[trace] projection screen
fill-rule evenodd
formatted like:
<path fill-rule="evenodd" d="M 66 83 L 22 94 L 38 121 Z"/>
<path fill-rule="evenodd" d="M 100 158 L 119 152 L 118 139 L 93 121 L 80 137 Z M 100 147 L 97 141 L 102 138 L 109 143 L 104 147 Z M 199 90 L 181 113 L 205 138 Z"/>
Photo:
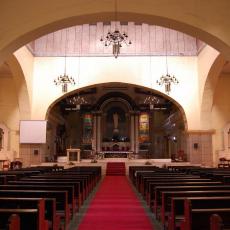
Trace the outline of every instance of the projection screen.
<path fill-rule="evenodd" d="M 46 133 L 47 121 L 45 120 L 21 120 L 20 123 L 20 143 L 28 144 L 41 143 L 46 143 Z"/>

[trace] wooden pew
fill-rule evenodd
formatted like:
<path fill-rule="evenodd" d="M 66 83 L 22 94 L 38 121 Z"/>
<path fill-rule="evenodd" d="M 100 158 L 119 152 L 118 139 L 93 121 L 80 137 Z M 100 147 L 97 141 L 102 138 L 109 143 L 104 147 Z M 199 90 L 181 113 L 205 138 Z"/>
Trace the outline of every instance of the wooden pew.
<path fill-rule="evenodd" d="M 75 179 L 79 179 L 84 180 L 85 188 L 85 192 L 86 190 L 85 196 L 87 197 L 88 195 L 93 189 L 96 184 L 96 182 L 92 173 L 89 173 L 85 174 L 85 172 L 62 172 L 64 173 L 47 174 L 45 174 L 40 176 L 38 175 L 30 178 L 65 178 L 70 179 L 74 178 Z"/>
<path fill-rule="evenodd" d="M 181 224 L 181 230 L 200 230 L 209 229 L 210 227 L 210 216 L 213 214 L 217 214 L 221 217 L 224 222 L 230 224 L 230 217 L 229 219 L 230 213 L 230 208 L 193 208 L 190 200 L 186 199 L 185 200 L 185 214 L 184 212 L 185 217 Z"/>
<path fill-rule="evenodd" d="M 62 171 L 60 170 L 64 168 L 61 166 L 39 166 L 35 167 L 32 167 L 19 169 L 6 171 L 0 171 L 0 176 L 7 176 L 7 180 L 17 180 L 23 177 L 35 175 L 37 175 L 50 172 L 57 172 Z"/>
<path fill-rule="evenodd" d="M 82 198 L 82 203 L 85 200 L 88 194 L 87 183 L 87 178 L 82 176 L 73 177 L 69 176 L 50 176 L 35 176 L 37 177 L 33 177 L 23 178 L 23 180 L 32 181 L 43 181 L 52 182 L 50 181 L 59 182 L 57 181 L 64 182 L 80 182 L 80 190 Z"/>
<path fill-rule="evenodd" d="M 150 207 L 151 209 L 154 204 L 155 199 L 155 188 L 158 186 L 193 186 L 197 185 L 195 186 L 205 185 L 203 186 L 220 185 L 223 183 L 219 182 L 209 181 L 204 180 L 204 182 L 202 179 L 197 181 L 188 181 L 185 179 L 178 179 L 174 180 L 172 179 L 171 178 L 170 183 L 168 179 L 167 181 L 163 180 L 161 182 L 157 181 L 155 182 L 151 182 L 149 185 L 149 191 L 147 194 L 147 199 L 146 197 L 147 203 Z"/>
<path fill-rule="evenodd" d="M 149 172 L 144 173 L 140 172 L 137 173 L 137 179 L 142 187 L 143 183 L 144 185 L 144 181 L 142 181 L 146 178 L 157 177 L 161 178 L 162 177 L 182 177 L 180 176 L 186 177 L 199 178 L 199 176 L 193 175 L 188 175 L 184 173 L 173 173 L 166 171 L 154 171 L 156 172 L 154 172 L 150 173 L 152 172 L 147 173 Z"/>
<path fill-rule="evenodd" d="M 7 229 L 5 230 L 20 230 L 20 219 L 19 215 L 15 214 L 13 214 L 9 217 L 7 225 Z"/>
<path fill-rule="evenodd" d="M 32 190 L 35 188 L 36 191 L 43 190 L 56 191 L 57 189 L 57 187 L 56 186 L 48 185 L 41 185 L 38 187 L 33 186 L 35 185 L 26 185 L 22 184 L 18 185 L 13 184 L 15 185 L 10 184 L 12 185 L 0 185 L 0 190 Z M 73 186 L 69 185 L 60 185 L 59 187 L 58 185 L 58 190 L 61 191 L 67 191 L 68 199 L 68 204 L 69 206 L 72 210 L 72 214 L 73 216 L 76 211 L 76 200 L 74 196 L 75 193 L 74 188 Z"/>
<path fill-rule="evenodd" d="M 6 175 L 0 175 L 0 184 L 2 185 L 7 183 L 7 180 Z"/>
<path fill-rule="evenodd" d="M 146 177 L 155 177 L 160 178 L 171 177 L 169 178 L 176 177 L 190 177 L 194 178 L 195 176 L 188 175 L 181 173 L 175 173 L 173 174 L 169 172 L 155 172 L 151 173 L 147 172 L 145 173 L 141 172 L 137 172 L 136 181 L 136 186 L 139 192 L 141 192 L 141 188 L 142 189 L 144 185 L 143 178 Z"/>
<path fill-rule="evenodd" d="M 206 200 L 206 202 L 208 202 L 213 199 L 230 199 L 230 190 L 224 190 L 226 191 L 220 190 L 212 191 L 190 191 L 182 192 L 184 191 L 167 192 L 163 192 L 162 197 L 164 203 L 169 203 L 172 205 L 164 205 L 165 209 L 162 209 L 161 217 L 162 223 L 164 226 L 168 226 L 170 230 L 174 230 L 180 226 L 180 224 L 184 219 L 184 201 L 187 197 L 189 199 Z"/>
<path fill-rule="evenodd" d="M 31 198 L 55 198 L 56 200 L 56 205 L 57 215 L 60 215 L 64 222 L 65 227 L 67 227 L 69 223 L 70 219 L 70 211 L 68 205 L 68 196 L 67 191 L 62 191 L 38 190 L 40 191 L 32 190 L 0 190 L 0 197 L 4 197 Z"/>
<path fill-rule="evenodd" d="M 154 201 L 153 208 L 151 207 L 156 216 L 157 216 L 159 208 L 161 207 L 162 196 L 162 192 L 165 191 L 182 191 L 191 190 L 189 191 L 196 190 L 230 190 L 230 186 L 221 185 L 220 183 L 216 182 L 215 181 L 212 185 L 208 182 L 204 183 L 201 185 L 187 185 L 185 181 L 184 185 L 183 182 L 180 184 L 173 185 L 171 184 L 159 186 L 155 186 L 154 192 L 151 194 L 154 195 L 153 199 Z"/>
<path fill-rule="evenodd" d="M 228 184 L 230 184 L 230 176 L 228 176 L 224 175 L 222 178 L 223 183 Z"/>
<path fill-rule="evenodd" d="M 75 186 L 80 186 L 79 201 L 80 199 L 79 206 L 83 203 L 86 197 L 85 196 L 84 180 L 81 180 L 73 178 L 71 179 L 67 178 L 32 178 L 34 179 L 28 178 L 24 178 L 19 181 L 24 181 L 31 182 L 29 181 L 44 183 L 61 183 L 66 184 L 64 183 L 70 184 L 72 183 L 77 184 L 79 184 Z"/>
<path fill-rule="evenodd" d="M 170 179 L 170 182 L 180 182 L 178 181 L 185 182 L 209 182 L 213 181 L 210 179 L 206 179 L 195 177 L 191 176 L 193 177 L 165 177 L 161 178 L 155 177 L 150 177 L 144 178 L 143 192 L 142 195 L 147 200 L 152 188 L 151 189 L 151 184 L 154 184 L 156 182 L 169 182 Z"/>
<path fill-rule="evenodd" d="M 10 175 L 15 177 L 15 179 L 20 179 L 20 178 L 32 175 L 40 174 L 40 171 L 38 170 L 31 171 L 29 170 L 21 170 L 19 171 L 14 170 L 10 171 L 0 171 L 0 175 L 3 175 L 10 176 Z"/>
<path fill-rule="evenodd" d="M 77 178 L 82 177 L 87 179 L 87 196 L 93 189 L 95 185 L 96 187 L 96 178 L 93 172 L 79 172 L 65 171 L 62 175 L 66 177 L 72 177 Z M 60 173 L 59 174 L 60 176 Z"/>
<path fill-rule="evenodd" d="M 153 171 L 159 168 L 155 166 L 129 166 L 129 176 L 130 180 L 134 183 L 132 184 L 135 184 L 135 177 L 136 171 L 145 171 L 143 170 L 148 171 Z"/>
<path fill-rule="evenodd" d="M 98 182 L 101 178 L 101 166 L 78 166 L 70 168 L 64 170 L 64 172 L 75 172 L 86 173 L 90 172 L 93 173 L 97 181 Z"/>
<path fill-rule="evenodd" d="M 57 222 L 55 223 L 57 220 L 56 215 L 56 201 L 55 199 L 51 199 L 45 198 L 47 199 L 39 198 L 17 198 L 9 197 L 11 198 L 5 197 L 0 197 L 0 208 L 8 208 L 14 209 L 18 208 L 23 209 L 32 209 L 37 207 L 41 202 L 45 202 L 45 212 L 44 210 L 45 216 L 45 218 L 48 222 L 50 226 L 51 224 L 52 229 L 58 229 L 58 224 Z"/>
<path fill-rule="evenodd" d="M 27 230 L 32 230 L 30 229 L 39 230 L 48 230 L 48 224 L 45 218 L 44 199 L 42 203 L 42 200 L 37 207 L 37 208 L 30 209 L 26 209 L 16 208 L 15 209 L 9 208 L 0 208 L 0 222 L 3 226 L 7 224 L 3 222 L 8 222 L 7 220 L 9 219 L 12 214 L 17 214 L 20 218 L 20 229 Z"/>
<path fill-rule="evenodd" d="M 70 182 L 66 181 L 58 182 L 53 181 L 45 182 L 35 180 L 29 181 L 31 180 L 21 180 L 19 181 L 9 181 L 8 184 L 11 185 L 28 185 L 41 188 L 40 186 L 52 186 L 56 188 L 57 190 L 60 186 L 60 188 L 64 188 L 64 186 L 68 186 L 66 187 L 73 186 L 74 188 L 73 195 L 73 199 L 74 205 L 73 210 L 74 212 L 78 211 L 81 205 L 82 205 L 81 201 L 80 188 L 80 182 Z M 70 196 L 71 198 L 71 193 Z"/>
<path fill-rule="evenodd" d="M 229 169 L 224 169 L 208 168 L 199 168 L 201 169 L 191 170 L 190 174 L 191 172 L 191 174 L 200 175 L 201 177 L 212 178 L 221 179 L 221 176 L 225 175 L 229 175 L 230 172 Z"/>
<path fill-rule="evenodd" d="M 40 175 L 31 176 L 26 178 L 23 178 L 19 181 L 26 181 L 24 180 L 31 181 L 29 180 L 34 181 L 39 182 L 37 181 L 43 182 L 47 181 L 48 182 L 52 182 L 50 181 L 56 182 L 60 181 L 61 182 L 73 182 L 80 183 L 79 204 L 80 206 L 86 198 L 93 189 L 99 180 L 101 176 L 101 167 L 75 167 L 70 169 L 59 172 L 51 173 L 47 173 Z"/>
<path fill-rule="evenodd" d="M 7 184 L 9 180 L 17 180 L 18 176 L 13 174 L 7 174 L 9 175 L 5 174 L 7 175 L 0 175 L 0 176 L 2 179 L 1 178 L 2 183 L 0 184 Z"/>
<path fill-rule="evenodd" d="M 193 170 L 198 170 L 202 168 L 199 166 L 187 166 L 183 165 L 179 166 L 172 165 L 167 167 L 170 172 L 183 172 L 187 174 L 191 174 L 189 173 Z"/>
<path fill-rule="evenodd" d="M 53 166 L 34 166 L 23 168 L 17 169 L 13 169 L 9 171 L 13 172 L 12 171 L 18 172 L 23 171 L 39 171 L 40 173 L 44 173 L 53 172 L 62 171 L 64 170 L 64 166 L 60 166 L 57 165 Z"/>
<path fill-rule="evenodd" d="M 49 228 L 54 230 L 58 230 L 60 226 L 60 219 L 56 214 L 56 199 L 52 198 L 26 198 L 20 197 L 22 198 L 10 197 L 0 197 L 0 208 L 11 208 L 13 209 L 18 208 L 25 209 L 32 208 L 36 208 L 41 200 L 44 200 L 45 204 L 45 218 L 48 222 Z"/>
<path fill-rule="evenodd" d="M 222 230 L 223 228 L 223 221 L 221 217 L 217 214 L 212 214 L 210 218 L 210 230 Z"/>

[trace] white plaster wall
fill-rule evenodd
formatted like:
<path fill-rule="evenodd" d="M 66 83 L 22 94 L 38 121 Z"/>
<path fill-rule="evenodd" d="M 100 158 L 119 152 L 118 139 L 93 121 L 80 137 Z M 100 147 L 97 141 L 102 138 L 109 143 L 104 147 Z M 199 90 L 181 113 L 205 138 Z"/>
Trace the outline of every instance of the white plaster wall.
<path fill-rule="evenodd" d="M 210 115 L 212 120 L 212 126 L 216 131 L 214 137 L 215 141 L 213 144 L 214 152 L 216 156 L 216 158 L 219 150 L 224 150 L 224 142 L 223 144 L 224 137 L 223 132 L 224 128 L 230 121 L 230 106 L 229 102 L 230 94 L 229 88 L 230 84 L 230 75 L 228 74 L 223 74 L 219 76 L 219 80 L 216 89 L 214 96 L 215 99 L 213 103 L 212 111 Z M 216 161 L 219 159 L 215 159 Z"/>
<path fill-rule="evenodd" d="M 19 139 L 19 109 L 17 99 L 16 91 L 14 85 L 13 78 L 11 77 L 5 77 L 0 76 L 0 123 L 2 123 L 7 126 L 8 129 L 9 127 L 9 137 L 7 145 L 7 149 L 4 150 L 5 152 L 10 151 L 14 154 L 15 154 L 15 158 L 19 152 L 19 145 L 18 147 Z M 4 157 L 1 153 L 1 158 L 5 158 L 5 154 Z"/>
<path fill-rule="evenodd" d="M 225 60 L 219 53 L 219 52 L 209 46 L 206 46 L 199 55 L 198 57 L 198 61 L 199 91 L 199 97 L 201 113 L 200 117 L 201 127 L 202 130 L 208 130 L 212 129 L 212 122 L 210 114 L 211 114 L 215 91 L 219 76 L 226 61 Z"/>
<path fill-rule="evenodd" d="M 21 47 L 23 48 L 18 49 L 14 54 L 18 61 L 22 69 L 26 83 L 26 90 L 28 90 L 29 102 L 30 104 L 32 100 L 32 95 L 33 87 L 32 89 L 33 83 L 33 72 L 34 58 L 32 54 L 30 52 L 26 47 Z"/>
<path fill-rule="evenodd" d="M 200 106 L 202 102 L 203 92 L 208 75 L 211 67 L 218 56 L 219 54 L 219 52 L 213 48 L 207 45 L 206 45 L 199 54 L 198 57 L 198 66 L 197 64 L 198 69 L 199 83 L 198 81 L 199 87 L 199 96 Z"/>
<path fill-rule="evenodd" d="M 79 59 L 78 57 L 67 57 L 67 74 L 75 78 L 77 85 L 69 87 L 69 92 L 76 89 L 96 84 L 112 82 L 120 82 L 138 85 L 158 90 L 164 93 L 164 87 L 156 85 L 156 80 L 160 78 L 162 74 L 166 73 L 165 57 L 150 57 L 145 56 L 141 57 L 119 57 L 117 60 L 113 57 L 83 57 Z M 176 76 L 179 81 L 179 85 L 172 85 L 172 91 L 169 95 L 182 106 L 185 112 L 188 123 L 188 130 L 200 129 L 200 117 L 198 85 L 197 62 L 197 57 L 168 57 L 168 61 L 169 73 Z M 64 58 L 62 57 L 55 58 L 47 57 L 38 57 L 34 59 L 34 65 L 32 105 L 32 114 L 31 119 L 45 119 L 46 113 L 49 106 L 56 100 L 62 96 L 61 87 L 56 87 L 53 82 L 56 77 L 64 72 Z"/>

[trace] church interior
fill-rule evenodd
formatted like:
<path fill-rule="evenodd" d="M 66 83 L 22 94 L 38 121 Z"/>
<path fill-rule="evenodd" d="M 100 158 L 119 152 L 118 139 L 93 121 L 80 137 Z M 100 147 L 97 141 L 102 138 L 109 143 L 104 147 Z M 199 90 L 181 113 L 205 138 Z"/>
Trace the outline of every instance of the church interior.
<path fill-rule="evenodd" d="M 76 197 L 68 198 L 74 200 L 63 216 L 58 214 L 55 220 L 50 220 L 47 216 L 39 220 L 36 229 L 75 229 L 86 230 L 96 225 L 96 229 L 102 230 L 111 220 L 113 224 L 106 229 L 210 229 L 205 225 L 199 227 L 199 221 L 189 222 L 187 217 L 182 221 L 173 216 L 176 211 L 192 216 L 197 220 L 204 215 L 212 230 L 225 229 L 230 225 L 227 216 L 230 211 L 229 201 L 230 155 L 230 90 L 230 45 L 229 16 L 230 2 L 226 0 L 201 1 L 193 0 L 186 1 L 128 0 L 98 0 L 90 1 L 74 0 L 44 1 L 31 2 L 22 0 L 17 2 L 3 1 L 0 6 L 0 107 L 0 199 L 3 204 L 0 208 L 0 221 L 10 218 L 2 196 L 10 197 L 10 189 L 26 190 L 37 183 L 45 190 L 59 188 L 68 194 L 77 193 Z M 116 226 L 117 219 L 111 218 L 112 206 L 106 215 L 101 209 L 100 192 L 119 205 L 118 210 L 126 207 L 131 206 L 139 213 L 136 226 L 131 219 L 127 228 L 120 213 L 117 218 L 122 222 Z M 12 213 L 12 229 L 32 229 L 24 224 L 24 214 L 17 210 Z M 77 220 L 81 207 L 85 207 L 88 199 L 96 202 L 95 213 L 89 208 L 82 220 Z M 151 220 L 144 220 L 145 212 L 142 206 L 134 205 L 137 199 L 130 190 L 130 185 L 144 202 Z M 192 186 L 186 190 L 193 199 L 172 198 L 169 191 L 183 192 L 186 186 Z M 196 186 L 204 200 L 198 206 L 199 200 L 192 192 Z M 194 202 L 194 209 L 207 208 L 206 213 L 198 211 L 186 213 Z M 96 213 L 107 216 L 108 223 L 99 216 L 93 220 L 89 218 Z M 134 199 L 122 205 L 120 196 L 128 197 Z M 31 215 L 31 227 L 37 220 L 36 214 Z M 171 202 L 170 207 L 161 203 L 164 198 Z M 39 195 L 39 205 L 44 206 L 43 196 Z M 51 198 L 62 199 L 56 194 L 50 194 Z M 174 205 L 178 205 L 178 210 L 169 210 Z M 182 202 L 185 206 L 183 213 L 181 207 Z M 216 190 L 215 197 L 210 190 Z M 2 195 L 1 190 L 9 191 Z M 26 194 L 22 207 L 26 203 Z M 166 186 L 174 186 L 171 190 Z M 225 228 L 217 228 L 222 224 Z M 121 188 L 115 187 L 116 182 Z M 217 208 L 226 210 L 212 210 Z M 15 208 L 13 204 L 9 208 Z"/>

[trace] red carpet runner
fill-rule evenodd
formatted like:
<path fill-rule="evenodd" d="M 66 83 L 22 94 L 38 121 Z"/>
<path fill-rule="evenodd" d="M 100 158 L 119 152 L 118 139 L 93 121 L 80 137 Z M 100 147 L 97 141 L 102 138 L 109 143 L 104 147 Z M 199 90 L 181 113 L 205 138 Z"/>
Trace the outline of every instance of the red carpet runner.
<path fill-rule="evenodd" d="M 126 171 L 125 170 L 125 163 L 123 162 L 108 162 L 107 165 L 106 171 L 106 175 L 116 175 L 118 176 L 125 175 Z"/>
<path fill-rule="evenodd" d="M 149 230 L 153 229 L 153 227 L 141 204 L 136 195 L 133 191 L 130 184 L 125 176 L 106 176 L 91 203 L 79 227 L 79 230 Z"/>

